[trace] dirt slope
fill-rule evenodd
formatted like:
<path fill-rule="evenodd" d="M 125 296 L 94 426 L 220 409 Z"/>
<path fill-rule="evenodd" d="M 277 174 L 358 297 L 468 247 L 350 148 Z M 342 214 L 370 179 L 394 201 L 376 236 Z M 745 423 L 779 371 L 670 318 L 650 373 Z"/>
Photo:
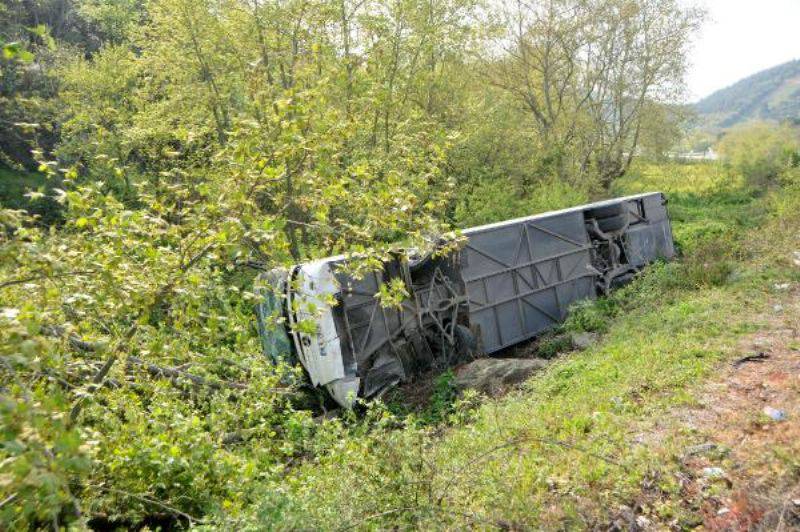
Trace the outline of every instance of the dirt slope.
<path fill-rule="evenodd" d="M 740 346 L 741 357 L 721 370 L 716 377 L 704 384 L 697 394 L 697 404 L 690 408 L 677 408 L 667 413 L 654 431 L 644 437 L 651 442 L 667 439 L 680 432 L 690 432 L 699 443 L 684 449 L 683 455 L 674 457 L 680 462 L 681 504 L 688 514 L 695 514 L 697 527 L 710 530 L 800 530 L 800 288 L 796 287 L 785 297 L 775 300 L 770 315 L 764 316 L 765 328 L 743 339 Z M 674 528 L 675 522 L 656 522 L 647 518 L 635 520 L 635 512 L 630 512 L 627 521 L 623 511 L 611 527 L 619 527 L 624 523 L 635 528 L 649 529 Z M 646 490 L 642 493 L 644 504 L 654 504 Z"/>

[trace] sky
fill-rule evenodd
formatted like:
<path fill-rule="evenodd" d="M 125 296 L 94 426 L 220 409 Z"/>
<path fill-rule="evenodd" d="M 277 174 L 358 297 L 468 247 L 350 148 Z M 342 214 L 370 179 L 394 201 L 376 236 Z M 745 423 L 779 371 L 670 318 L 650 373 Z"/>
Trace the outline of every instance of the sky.
<path fill-rule="evenodd" d="M 695 42 L 687 81 L 690 101 L 694 101 L 759 71 L 800 57 L 800 0 L 697 0 L 698 4 L 708 9 L 709 17 Z"/>

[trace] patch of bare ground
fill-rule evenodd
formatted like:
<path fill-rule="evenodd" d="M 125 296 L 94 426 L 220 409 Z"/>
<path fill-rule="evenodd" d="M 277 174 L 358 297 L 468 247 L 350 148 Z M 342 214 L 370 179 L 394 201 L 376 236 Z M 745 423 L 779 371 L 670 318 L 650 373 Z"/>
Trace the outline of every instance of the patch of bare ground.
<path fill-rule="evenodd" d="M 647 518 L 636 520 L 622 519 L 640 529 L 701 529 L 721 531 L 778 530 L 800 530 L 800 288 L 796 288 L 773 304 L 768 315 L 762 316 L 764 326 L 758 333 L 745 337 L 738 347 L 738 358 L 720 369 L 717 375 L 698 391 L 696 405 L 676 408 L 663 417 L 653 432 L 643 435 L 639 439 L 652 443 L 669 440 L 677 434 L 688 434 L 699 443 L 676 452 L 680 500 L 678 504 L 686 518 L 680 521 L 666 519 L 661 523 Z M 671 496 L 644 485 L 640 507 L 658 505 L 656 499 Z"/>
<path fill-rule="evenodd" d="M 413 381 L 399 385 L 388 393 L 385 400 L 390 403 L 397 403 L 402 405 L 410 412 L 419 413 L 430 406 L 431 399 L 436 389 L 437 378 L 442 374 L 442 370 L 441 369 L 431 370 L 417 376 Z"/>

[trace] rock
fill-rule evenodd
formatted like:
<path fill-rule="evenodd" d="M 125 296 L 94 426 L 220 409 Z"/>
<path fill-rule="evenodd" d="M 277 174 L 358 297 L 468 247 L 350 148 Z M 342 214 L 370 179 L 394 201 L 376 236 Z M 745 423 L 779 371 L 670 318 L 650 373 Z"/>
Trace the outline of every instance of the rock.
<path fill-rule="evenodd" d="M 784 291 L 789 289 L 791 285 L 789 284 L 791 283 L 777 283 L 775 284 L 774 285 L 774 289 L 777 291 Z"/>
<path fill-rule="evenodd" d="M 651 520 L 646 517 L 642 515 L 636 517 L 635 523 L 642 529 L 646 529 L 650 528 L 652 524 Z"/>
<path fill-rule="evenodd" d="M 615 521 L 616 529 L 620 530 L 631 529 L 631 524 L 635 523 L 636 517 L 634 511 L 629 507 L 625 505 L 620 505 L 618 511 L 618 517 Z"/>
<path fill-rule="evenodd" d="M 773 310 L 777 313 L 781 313 L 783 310 L 783 306 L 779 304 L 777 304 L 773 306 Z"/>
<path fill-rule="evenodd" d="M 793 262 L 795 266 L 800 267 L 800 251 L 794 251 L 793 254 Z"/>
<path fill-rule="evenodd" d="M 589 332 L 581 332 L 577 333 L 571 333 L 570 338 L 571 344 L 577 349 L 587 349 L 598 341 L 599 336 L 597 333 Z"/>
<path fill-rule="evenodd" d="M 753 343 L 754 347 L 767 347 L 771 345 L 772 343 L 771 339 L 764 337 L 759 337 L 755 339 L 754 338 Z"/>
<path fill-rule="evenodd" d="M 705 467 L 702 471 L 704 476 L 707 478 L 720 478 L 724 477 L 725 473 L 723 469 L 718 467 Z"/>
<path fill-rule="evenodd" d="M 709 442 L 693 446 L 686 449 L 685 454 L 687 456 L 692 456 L 707 453 L 716 449 L 717 445 L 713 443 Z"/>
<path fill-rule="evenodd" d="M 744 279 L 744 275 L 742 271 L 738 269 L 734 269 L 727 277 L 726 282 L 729 283 L 735 283 L 740 281 Z M 708 263 L 703 266 L 708 267 Z"/>
<path fill-rule="evenodd" d="M 312 420 L 316 423 L 320 424 L 328 420 L 331 420 L 339 417 L 343 410 L 339 408 L 335 408 L 333 409 L 327 410 L 321 414 L 313 417 Z"/>
<path fill-rule="evenodd" d="M 11 320 L 15 319 L 20 313 L 19 309 L 13 308 L 4 308 L 0 310 L 0 316 L 6 319 Z"/>
<path fill-rule="evenodd" d="M 793 499 L 792 502 L 794 506 L 800 507 L 800 498 L 796 499 Z"/>
<path fill-rule="evenodd" d="M 522 382 L 535 372 L 544 368 L 548 365 L 547 361 L 540 359 L 503 359 L 484 358 L 475 360 L 456 369 L 454 383 L 458 389 L 474 389 L 492 395 L 502 392 L 505 388 Z"/>
<path fill-rule="evenodd" d="M 725 507 L 718 509 L 717 515 L 722 516 L 720 515 L 724 515 L 730 512 L 731 511 L 729 508 Z"/>
<path fill-rule="evenodd" d="M 767 405 L 763 410 L 764 414 L 771 418 L 774 421 L 783 421 L 787 419 L 786 413 L 782 410 L 776 409 Z"/>

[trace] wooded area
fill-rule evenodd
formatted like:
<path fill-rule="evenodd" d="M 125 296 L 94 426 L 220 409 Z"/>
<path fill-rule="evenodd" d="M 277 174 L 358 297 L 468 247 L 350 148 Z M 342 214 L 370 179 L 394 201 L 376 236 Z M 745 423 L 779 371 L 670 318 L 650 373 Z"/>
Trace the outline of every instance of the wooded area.
<path fill-rule="evenodd" d="M 257 270 L 337 253 L 360 252 L 366 268 L 399 243 L 426 248 L 459 227 L 575 204 L 605 194 L 639 154 L 662 155 L 681 133 L 679 110 L 689 43 L 703 13 L 676 0 L 556 0 L 501 2 L 470 0 L 8 0 L 0 8 L 0 174 L 8 184 L 0 208 L 0 417 L 0 528 L 159 524 L 234 527 L 271 523 L 271 517 L 253 509 L 294 465 L 322 459 L 331 448 L 351 442 L 350 435 L 389 422 L 378 406 L 357 420 L 319 423 L 314 395 L 305 393 L 300 368 L 273 368 L 261 352 L 254 325 L 252 279 Z"/>

